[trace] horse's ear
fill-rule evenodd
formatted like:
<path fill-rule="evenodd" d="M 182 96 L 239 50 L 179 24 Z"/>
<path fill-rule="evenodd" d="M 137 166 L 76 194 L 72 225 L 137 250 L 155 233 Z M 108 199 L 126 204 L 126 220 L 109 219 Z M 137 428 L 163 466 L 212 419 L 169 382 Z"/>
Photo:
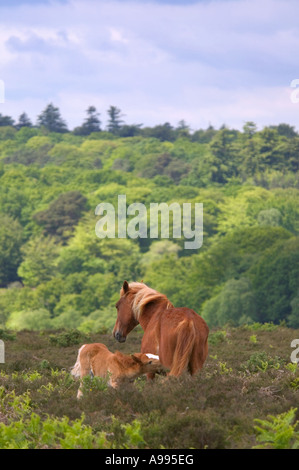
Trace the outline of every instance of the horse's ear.
<path fill-rule="evenodd" d="M 131 358 L 137 363 L 139 364 L 143 364 L 141 360 L 136 356 L 133 354 L 131 354 Z"/>
<path fill-rule="evenodd" d="M 129 290 L 129 285 L 127 281 L 125 280 L 123 284 L 123 289 L 124 293 L 127 293 Z"/>

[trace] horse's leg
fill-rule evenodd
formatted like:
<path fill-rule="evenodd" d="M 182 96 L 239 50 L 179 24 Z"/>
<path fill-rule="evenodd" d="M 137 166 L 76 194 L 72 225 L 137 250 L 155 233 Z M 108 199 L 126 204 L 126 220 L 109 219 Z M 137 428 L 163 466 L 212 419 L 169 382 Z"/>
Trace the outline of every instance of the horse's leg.
<path fill-rule="evenodd" d="M 208 353 L 208 345 L 207 340 L 205 344 L 203 347 L 204 348 L 200 347 L 201 352 L 203 348 L 203 352 L 198 353 L 198 348 L 194 348 L 193 352 L 190 359 L 188 366 L 188 371 L 190 374 L 192 376 L 202 369 Z"/>
<path fill-rule="evenodd" d="M 199 362 L 190 361 L 189 365 L 188 366 L 188 372 L 189 372 L 191 376 L 195 375 L 198 371 L 199 370 L 202 368 L 198 363 Z"/>
<path fill-rule="evenodd" d="M 157 333 L 154 331 L 148 331 L 148 330 L 144 332 L 144 333 L 141 344 L 141 352 L 146 354 L 149 353 L 157 355 L 159 355 L 159 344 L 157 336 Z M 155 379 L 155 373 L 147 373 L 146 376 L 148 381 L 151 381 Z"/>

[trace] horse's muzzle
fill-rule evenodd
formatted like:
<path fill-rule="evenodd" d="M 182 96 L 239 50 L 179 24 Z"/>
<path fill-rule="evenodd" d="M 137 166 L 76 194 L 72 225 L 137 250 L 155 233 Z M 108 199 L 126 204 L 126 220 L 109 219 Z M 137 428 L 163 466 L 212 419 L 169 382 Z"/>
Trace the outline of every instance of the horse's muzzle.
<path fill-rule="evenodd" d="M 121 343 L 122 343 L 126 341 L 126 337 L 121 335 L 122 334 L 118 331 L 116 331 L 114 335 L 116 340 Z"/>

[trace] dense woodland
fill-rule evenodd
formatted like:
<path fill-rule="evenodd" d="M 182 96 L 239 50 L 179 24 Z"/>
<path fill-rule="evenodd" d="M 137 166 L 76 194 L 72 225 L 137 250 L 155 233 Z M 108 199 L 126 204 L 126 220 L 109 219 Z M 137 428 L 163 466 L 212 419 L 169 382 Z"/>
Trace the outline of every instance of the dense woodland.
<path fill-rule="evenodd" d="M 34 125 L 24 112 L 17 123 L 9 116 L 0 116 L 0 327 L 19 330 L 69 327 L 78 329 L 85 333 L 110 329 L 115 320 L 115 306 L 123 280 L 144 282 L 167 295 L 174 305 L 191 307 L 203 316 L 211 327 L 271 322 L 299 329 L 299 177 L 299 135 L 290 125 L 282 124 L 258 130 L 253 122 L 244 123 L 242 131 L 226 127 L 191 130 L 183 120 L 175 128 L 168 123 L 147 128 L 141 124 L 127 125 L 120 110 L 112 105 L 108 111 L 108 120 L 105 128 L 94 105 L 87 108 L 87 116 L 82 125 L 70 131 L 57 109 L 51 103 L 40 115 Z M 95 233 L 95 207 L 102 202 L 110 202 L 117 208 L 117 196 L 126 193 L 127 203 L 142 202 L 148 207 L 151 202 L 203 203 L 204 231 L 203 246 L 197 250 L 186 250 L 182 239 L 140 239 L 99 239 Z"/>

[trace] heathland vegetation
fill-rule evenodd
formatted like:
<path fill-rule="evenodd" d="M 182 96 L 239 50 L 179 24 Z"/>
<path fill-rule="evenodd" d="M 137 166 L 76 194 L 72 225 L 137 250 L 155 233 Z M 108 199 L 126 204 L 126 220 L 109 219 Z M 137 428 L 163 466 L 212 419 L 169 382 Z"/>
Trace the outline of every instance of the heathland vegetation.
<path fill-rule="evenodd" d="M 59 448 L 136 449 L 140 448 L 159 449 L 189 449 L 192 455 L 194 449 L 251 449 L 257 447 L 275 449 L 290 449 L 299 447 L 299 424 L 298 409 L 299 365 L 290 361 L 291 349 L 290 344 L 294 337 L 299 338 L 299 331 L 278 325 L 254 323 L 246 326 L 220 328 L 210 334 L 210 352 L 203 370 L 192 379 L 187 374 L 178 378 L 158 376 L 152 384 L 142 377 L 115 390 L 108 386 L 104 380 L 85 378 L 82 399 L 77 400 L 78 382 L 73 380 L 69 370 L 75 362 L 79 345 L 86 342 L 103 342 L 112 350 L 118 349 L 125 353 L 139 351 L 142 332 L 139 328 L 131 333 L 126 343 L 117 344 L 110 334 L 91 333 L 87 334 L 73 330 L 0 332 L 5 339 L 7 362 L 1 365 L 0 378 L 0 448 Z"/>

